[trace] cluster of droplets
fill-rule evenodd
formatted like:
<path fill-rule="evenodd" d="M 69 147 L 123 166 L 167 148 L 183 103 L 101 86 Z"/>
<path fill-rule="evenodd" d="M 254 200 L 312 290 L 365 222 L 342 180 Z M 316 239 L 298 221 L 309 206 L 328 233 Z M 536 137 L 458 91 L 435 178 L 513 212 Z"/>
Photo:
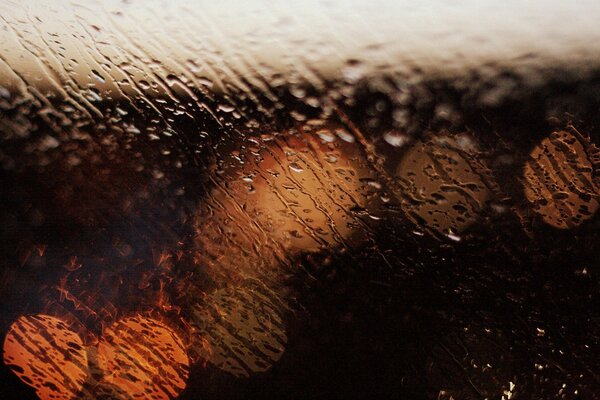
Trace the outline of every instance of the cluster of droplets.
<path fill-rule="evenodd" d="M 199 360 L 240 378 L 269 370 L 284 354 L 288 338 L 285 321 L 292 299 L 285 292 L 285 280 L 297 272 L 297 256 L 330 252 L 351 253 L 353 249 L 376 248 L 373 231 L 399 218 L 417 236 L 466 243 L 472 230 L 491 227 L 489 217 L 516 216 L 519 220 L 560 229 L 574 229 L 591 221 L 599 206 L 598 168 L 600 156 L 591 139 L 571 127 L 560 127 L 519 155 L 490 158 L 488 146 L 466 124 L 472 110 L 498 110 L 546 83 L 541 72 L 506 73 L 493 64 L 458 80 L 430 79 L 418 68 L 399 72 L 383 64 L 374 69 L 368 58 L 387 53 L 383 44 L 363 49 L 355 60 L 340 57 L 341 67 L 315 67 L 314 60 L 332 59 L 336 52 L 319 42 L 302 62 L 272 56 L 285 67 L 271 67 L 248 59 L 244 52 L 256 44 L 251 34 L 231 49 L 220 47 L 210 36 L 219 30 L 208 17 L 189 9 L 196 24 L 184 24 L 166 35 L 147 34 L 125 3 L 122 10 L 111 7 L 65 7 L 62 22 L 75 40 L 62 34 L 54 19 L 24 8 L 0 5 L 0 14 L 13 15 L 0 37 L 7 38 L 1 52 L 9 68 L 0 69 L 0 141 L 0 166 L 14 174 L 33 170 L 46 177 L 72 176 L 72 182 L 51 187 L 65 218 L 79 218 L 80 226 L 95 227 L 110 216 L 113 221 L 137 212 L 138 206 L 160 197 L 158 208 L 179 209 L 178 199 L 202 192 L 202 198 L 182 220 L 192 229 L 191 254 L 180 263 L 189 262 L 191 286 L 177 287 L 182 299 L 144 299 L 169 315 L 163 319 L 135 313 L 120 317 L 116 306 L 91 295 L 77 303 L 106 324 L 100 332 L 76 332 L 62 319 L 44 314 L 21 316 L 10 328 L 4 343 L 4 363 L 42 398 L 108 397 L 175 398 L 185 390 L 190 369 Z M 458 362 L 471 382 L 484 381 L 488 367 L 464 354 L 477 352 L 481 341 L 490 336 L 505 345 L 500 333 L 463 331 L 452 335 L 433 352 L 442 352 L 442 365 L 432 365 L 431 376 L 445 375 L 453 368 L 443 363 Z M 157 252 L 151 272 L 145 271 L 134 286 L 136 292 L 152 291 L 156 275 L 173 282 L 179 256 Z M 514 202 L 494 176 L 498 165 L 517 165 L 519 186 Z M 139 265 L 135 245 L 115 239 L 114 247 L 123 264 Z M 36 268 L 43 265 L 43 244 L 23 252 L 23 263 Z M 500 387 L 509 399 L 514 387 L 510 376 L 476 393 L 482 397 Z M 73 256 L 65 266 L 68 273 L 84 275 L 85 263 Z M 31 226 L 44 226 L 44 213 L 32 207 L 28 214 Z M 157 226 L 145 223 L 133 231 L 141 240 Z M 440 398 L 463 395 L 449 383 L 439 394 Z M 285 33 L 293 17 L 272 21 Z M 549 111 L 553 115 L 564 112 L 568 98 Z M 73 293 L 59 287 L 60 297 L 74 302 Z M 150 4 L 150 21 L 163 12 Z M 504 347 L 488 357 L 503 360 Z M 333 80 L 326 70 L 340 73 Z"/>
<path fill-rule="evenodd" d="M 45 315 L 24 316 L 14 323 L 5 340 L 4 361 L 23 381 L 34 387 L 42 399 L 58 397 L 71 398 L 77 394 L 114 390 L 114 396 L 150 396 L 154 398 L 175 398 L 185 388 L 191 360 L 201 359 L 223 371 L 241 377 L 268 370 L 282 357 L 287 340 L 284 318 L 289 302 L 273 291 L 280 291 L 295 254 L 334 248 L 341 249 L 364 245 L 369 238 L 362 234 L 378 224 L 377 207 L 393 200 L 382 195 L 385 190 L 391 192 L 415 230 L 440 239 L 462 241 L 461 234 L 484 217 L 493 198 L 500 191 L 476 138 L 467 132 L 456 134 L 444 133 L 416 138 L 405 136 L 401 139 L 384 135 L 383 142 L 393 151 L 403 151 L 396 166 L 388 171 L 377 166 L 377 152 L 354 126 L 313 123 L 285 135 L 264 135 L 258 139 L 249 139 L 250 146 L 243 152 L 230 152 L 230 161 L 224 160 L 212 194 L 199 208 L 194 220 L 194 262 L 205 267 L 214 288 L 206 292 L 195 286 L 185 303 L 189 331 L 184 337 L 195 336 L 188 344 L 164 322 L 140 315 L 117 319 L 105 329 L 95 345 L 85 348 L 81 339 L 59 319 Z M 561 229 L 575 227 L 591 217 L 598 207 L 595 167 L 598 152 L 589 139 L 571 127 L 567 130 L 556 131 L 534 148 L 525 160 L 522 179 L 525 198 L 539 218 L 552 227 Z M 47 352 L 68 365 L 75 364 L 79 375 L 67 375 L 68 368 L 49 365 L 40 370 Z M 65 267 L 70 272 L 78 271 L 82 265 L 73 257 Z M 164 265 L 169 256 L 157 255 L 156 265 Z M 64 337 L 71 344 L 65 348 L 58 339 Z M 244 161 L 239 168 L 235 159 Z M 516 213 L 528 213 L 515 207 Z"/>

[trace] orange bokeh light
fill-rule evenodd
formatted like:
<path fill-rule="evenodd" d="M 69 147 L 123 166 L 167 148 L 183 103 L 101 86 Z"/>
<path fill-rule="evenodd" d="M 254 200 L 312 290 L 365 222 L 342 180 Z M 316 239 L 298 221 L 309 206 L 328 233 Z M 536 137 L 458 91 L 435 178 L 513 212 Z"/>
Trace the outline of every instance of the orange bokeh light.
<path fill-rule="evenodd" d="M 285 139 L 268 142 L 260 153 L 260 159 L 249 161 L 244 171 L 238 171 L 239 177 L 233 175 L 228 183 L 229 195 L 217 192 L 214 196 L 224 204 L 228 213 L 234 215 L 240 206 L 269 237 L 289 251 L 316 250 L 323 246 L 339 245 L 349 238 L 355 230 L 356 222 L 351 210 L 357 207 L 363 207 L 365 202 L 361 179 L 369 176 L 368 170 L 356 143 L 350 143 L 338 138 L 333 131 L 321 130 L 321 136 L 307 133 L 299 135 L 286 135 Z M 253 182 L 246 181 L 251 174 Z M 239 204 L 230 204 L 233 201 Z"/>
<path fill-rule="evenodd" d="M 87 354 L 81 338 L 78 334 L 69 329 L 66 323 L 58 318 L 47 315 L 38 314 L 29 316 L 22 316 L 11 325 L 3 345 L 4 363 L 24 382 L 35 389 L 40 399 L 67 400 L 74 399 L 78 397 L 89 374 Z"/>
<path fill-rule="evenodd" d="M 185 389 L 189 373 L 189 360 L 182 339 L 170 328 L 161 322 L 154 319 L 138 315 L 119 320 L 106 330 L 98 345 L 98 360 L 100 369 L 104 372 L 103 380 L 134 398 L 155 399 L 168 399 L 175 398 Z"/>
<path fill-rule="evenodd" d="M 525 196 L 545 223 L 559 229 L 567 229 L 579 225 L 593 216 L 599 207 L 599 192 L 593 176 L 593 166 L 586 149 L 589 145 L 583 137 L 579 138 L 571 133 L 564 131 L 559 131 L 542 140 L 532 151 L 523 171 Z"/>
<path fill-rule="evenodd" d="M 477 142 L 470 135 L 462 134 L 454 136 L 444 135 L 434 136 L 426 140 L 415 143 L 403 157 L 396 170 L 396 175 L 401 183 L 401 196 L 403 200 L 403 208 L 412 220 L 434 234 L 446 236 L 462 232 L 476 221 L 482 213 L 491 194 L 488 184 L 484 179 L 482 171 L 487 170 L 478 156 Z"/>

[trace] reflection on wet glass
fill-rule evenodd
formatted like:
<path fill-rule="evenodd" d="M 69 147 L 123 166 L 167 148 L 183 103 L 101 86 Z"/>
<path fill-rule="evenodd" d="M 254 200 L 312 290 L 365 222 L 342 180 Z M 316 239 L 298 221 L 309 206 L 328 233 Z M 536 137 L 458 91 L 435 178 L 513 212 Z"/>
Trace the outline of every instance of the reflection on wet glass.
<path fill-rule="evenodd" d="M 78 334 L 70 330 L 66 323 L 60 319 L 46 315 L 22 316 L 11 325 L 4 342 L 3 351 L 4 362 L 23 382 L 33 387 L 41 400 L 48 400 L 52 399 L 69 400 L 77 398 L 89 373 L 86 350 L 81 339 Z"/>
<path fill-rule="evenodd" d="M 159 321 L 141 316 L 123 318 L 106 329 L 98 345 L 98 364 L 103 373 L 103 380 L 118 389 L 111 397 L 118 397 L 119 392 L 126 393 L 127 397 L 140 398 L 165 399 L 175 398 L 185 389 L 189 373 L 189 360 L 183 342 L 174 331 Z"/>
<path fill-rule="evenodd" d="M 246 285 L 242 287 L 217 290 L 206 298 L 203 303 L 192 306 L 192 324 L 198 329 L 198 333 L 202 339 L 202 347 L 193 350 L 212 365 L 237 377 L 248 377 L 254 374 L 268 370 L 280 359 L 284 352 L 287 339 L 283 318 L 285 307 L 274 295 L 260 285 Z"/>
<path fill-rule="evenodd" d="M 365 200 L 361 188 L 368 172 L 355 143 L 346 141 L 353 138 L 346 132 L 343 140 L 333 131 L 321 129 L 316 133 L 287 134 L 275 136 L 265 135 L 258 145 L 255 153 L 244 154 L 247 160 L 243 168 L 226 177 L 226 189 L 214 191 L 215 201 L 223 205 L 231 220 L 239 220 L 238 212 L 243 210 L 259 230 L 286 250 L 314 250 L 331 245 L 342 245 L 351 234 L 356 223 L 352 217 L 352 210 L 358 207 L 364 207 Z"/>
<path fill-rule="evenodd" d="M 509 2 L 506 8 L 487 2 L 329 2 L 306 0 L 301 6 L 251 0 L 240 4 L 102 1 L 0 2 L 0 332 L 6 335 L 0 389 L 44 399 L 379 398 L 437 399 L 530 398 L 593 399 L 600 384 L 597 371 L 600 330 L 598 308 L 600 125 L 600 5 L 563 2 Z"/>
<path fill-rule="evenodd" d="M 401 182 L 400 189 L 404 207 L 409 216 L 430 231 L 453 238 L 476 221 L 485 208 L 486 202 L 491 194 L 485 181 L 486 169 L 477 156 L 478 149 L 475 138 L 465 133 L 456 136 L 434 135 L 426 140 L 414 144 L 403 157 L 397 168 L 396 173 Z"/>
<path fill-rule="evenodd" d="M 462 330 L 453 332 L 444 338 L 433 350 L 428 363 L 428 377 L 435 385 L 439 385 L 438 400 L 487 398 L 492 399 L 509 399 L 514 398 L 515 385 L 512 381 L 513 379 L 514 361 L 511 356 L 506 341 L 501 332 L 492 329 L 472 328 L 466 328 Z"/>
<path fill-rule="evenodd" d="M 540 215 L 544 222 L 556 228 L 565 229 L 578 226 L 593 216 L 599 206 L 599 193 L 597 183 L 593 176 L 594 168 L 590 159 L 590 155 L 594 148 L 589 141 L 581 135 L 563 131 L 556 131 L 534 148 L 526 165 L 523 173 L 524 177 L 525 195 L 536 213 Z"/>

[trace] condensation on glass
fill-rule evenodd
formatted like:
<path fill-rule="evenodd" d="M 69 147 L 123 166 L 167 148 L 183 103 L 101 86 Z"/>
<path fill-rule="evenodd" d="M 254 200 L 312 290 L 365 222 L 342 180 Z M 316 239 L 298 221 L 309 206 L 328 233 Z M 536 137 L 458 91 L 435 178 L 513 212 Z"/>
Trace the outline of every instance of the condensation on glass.
<path fill-rule="evenodd" d="M 598 5 L 510 1 L 504 4 L 434 1 L 419 3 L 374 1 L 278 3 L 251 1 L 242 4 L 63 0 L 57 2 L 7 1 L 0 4 L 0 218 L 0 328 L 3 335 L 1 386 L 9 397 L 50 399 L 323 398 L 393 397 L 450 399 L 597 398 L 600 387 L 600 331 L 598 263 L 600 184 L 600 98 Z"/>

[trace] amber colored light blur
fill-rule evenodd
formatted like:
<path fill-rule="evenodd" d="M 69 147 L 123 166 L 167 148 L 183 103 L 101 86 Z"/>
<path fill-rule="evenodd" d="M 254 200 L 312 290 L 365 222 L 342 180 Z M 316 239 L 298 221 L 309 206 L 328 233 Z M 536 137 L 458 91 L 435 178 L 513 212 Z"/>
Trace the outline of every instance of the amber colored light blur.
<path fill-rule="evenodd" d="M 404 210 L 416 221 L 423 224 L 429 230 L 445 235 L 461 232 L 476 221 L 491 193 L 482 178 L 480 168 L 484 167 L 476 157 L 477 144 L 469 135 L 453 136 L 436 136 L 428 140 L 416 143 L 403 157 L 395 172 L 401 181 Z"/>
<path fill-rule="evenodd" d="M 314 135 L 306 134 L 299 137 L 290 137 L 285 143 L 271 142 L 265 150 L 261 152 L 262 159 L 252 167 L 255 173 L 250 190 L 240 187 L 235 193 L 237 201 L 244 204 L 245 210 L 268 232 L 269 236 L 289 250 L 315 250 L 322 246 L 340 244 L 353 233 L 353 218 L 349 210 L 362 203 L 360 174 L 365 172 L 359 169 L 357 160 L 350 157 L 353 145 L 335 137 L 335 133 L 323 131 L 322 136 L 327 135 L 327 140 L 335 140 L 335 145 Z"/>
<path fill-rule="evenodd" d="M 177 397 L 185 388 L 189 373 L 189 360 L 185 350 L 183 342 L 174 331 L 164 324 L 156 320 L 142 316 L 135 316 L 119 320 L 105 331 L 98 345 L 98 360 L 100 369 L 104 372 L 104 380 L 130 396 L 134 398 L 155 399 L 168 399 Z"/>
<path fill-rule="evenodd" d="M 594 215 L 599 206 L 598 189 L 593 180 L 593 166 L 586 152 L 585 140 L 565 131 L 559 131 L 551 134 L 533 149 L 523 171 L 525 196 L 532 205 L 534 210 L 547 224 L 560 229 L 567 229 L 579 225 Z"/>
<path fill-rule="evenodd" d="M 287 341 L 281 307 L 273 297 L 266 292 L 246 287 L 220 289 L 211 294 L 207 300 L 207 304 L 198 304 L 193 309 L 191 324 L 197 328 L 202 340 L 194 350 L 209 363 L 223 371 L 238 377 L 248 377 L 254 374 L 269 370 L 283 355 Z"/>
<path fill-rule="evenodd" d="M 22 381 L 36 390 L 36 394 L 43 400 L 68 400 L 77 398 L 89 373 L 87 362 L 87 354 L 80 337 L 74 332 L 70 330 L 65 322 L 55 317 L 41 314 L 21 317 L 11 325 L 3 345 L 4 362 Z"/>

